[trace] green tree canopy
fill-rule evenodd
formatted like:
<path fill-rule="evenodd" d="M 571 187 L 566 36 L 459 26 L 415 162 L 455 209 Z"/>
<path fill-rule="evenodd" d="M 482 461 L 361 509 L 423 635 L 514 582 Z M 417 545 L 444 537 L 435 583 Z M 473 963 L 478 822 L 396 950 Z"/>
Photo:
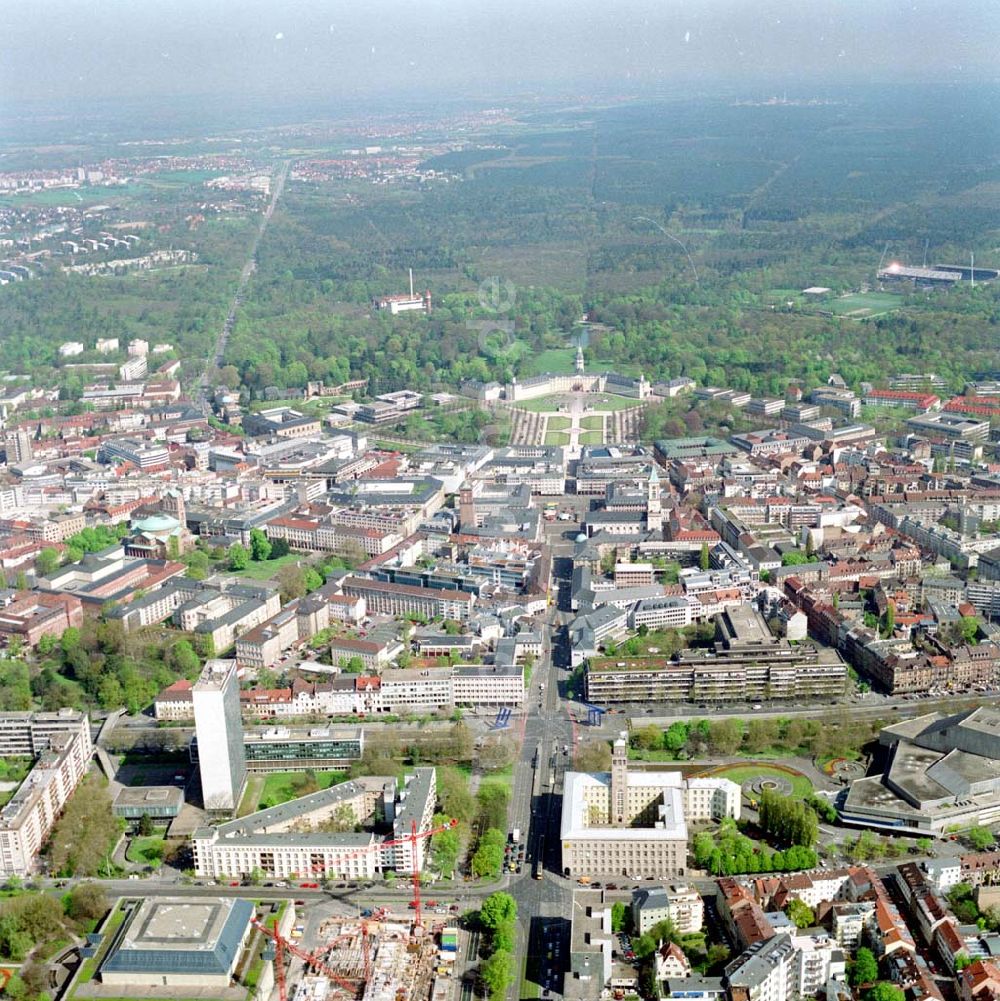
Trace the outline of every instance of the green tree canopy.
<path fill-rule="evenodd" d="M 849 981 L 854 986 L 863 986 L 867 984 L 874 984 L 878 978 L 878 968 L 877 961 L 872 950 L 862 945 L 857 950 L 854 961 L 849 968 Z"/>
<path fill-rule="evenodd" d="M 511 952 L 504 950 L 497 950 L 480 967 L 481 976 L 492 1001 L 497 1001 L 504 997 L 512 981 L 513 973 L 513 956 Z M 874 999 L 874 1001 L 896 1001 L 896 999 Z"/>
<path fill-rule="evenodd" d="M 246 569 L 249 565 L 250 559 L 250 555 L 246 548 L 240 543 L 235 543 L 228 549 L 228 566 L 231 571 L 241 571 Z"/>
<path fill-rule="evenodd" d="M 60 557 L 58 551 L 50 547 L 46 547 L 39 552 L 35 559 L 35 568 L 38 574 L 43 577 L 47 577 L 54 573 L 58 568 L 60 563 Z"/>
<path fill-rule="evenodd" d="M 508 921 L 516 920 L 517 914 L 517 905 L 513 897 L 505 892 L 499 891 L 489 895 L 484 899 L 480 909 L 480 920 L 484 927 L 491 930 Z"/>
<path fill-rule="evenodd" d="M 815 916 L 813 910 L 805 903 L 798 899 L 792 899 L 787 906 L 786 912 L 797 928 L 802 929 L 812 927 L 815 922 Z"/>
<path fill-rule="evenodd" d="M 905 995 L 902 989 L 890 982 L 886 981 L 879 981 L 872 985 L 863 995 L 865 1001 L 905 1001 Z"/>
<path fill-rule="evenodd" d="M 252 560 L 257 561 L 265 561 L 270 558 L 272 551 L 272 544 L 264 532 L 258 528 L 252 528 L 250 534 L 250 551 Z"/>

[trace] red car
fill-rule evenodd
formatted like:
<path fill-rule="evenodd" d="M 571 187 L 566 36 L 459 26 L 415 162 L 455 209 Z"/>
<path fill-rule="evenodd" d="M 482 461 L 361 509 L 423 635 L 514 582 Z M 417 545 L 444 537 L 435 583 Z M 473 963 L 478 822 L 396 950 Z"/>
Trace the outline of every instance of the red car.
<path fill-rule="evenodd" d="M 238 881 L 232 881 L 229 885 L 232 887 L 238 887 L 242 884 Z"/>
<path fill-rule="evenodd" d="M 307 882 L 304 882 L 300 884 L 300 888 L 307 889 L 311 888 L 311 884 Z"/>

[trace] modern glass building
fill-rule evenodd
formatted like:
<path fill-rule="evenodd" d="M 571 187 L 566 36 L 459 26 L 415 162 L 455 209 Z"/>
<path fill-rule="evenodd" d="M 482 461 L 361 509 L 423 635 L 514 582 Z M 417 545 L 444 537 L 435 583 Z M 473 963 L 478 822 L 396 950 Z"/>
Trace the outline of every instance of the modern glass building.
<path fill-rule="evenodd" d="M 318 771 L 342 770 L 362 756 L 364 745 L 364 732 L 362 727 L 322 728 L 303 728 L 269 727 L 263 730 L 244 732 L 244 753 L 247 771 L 257 773 L 278 772 L 311 769 Z M 189 746 L 192 763 L 198 764 L 200 755 L 197 734 Z"/>

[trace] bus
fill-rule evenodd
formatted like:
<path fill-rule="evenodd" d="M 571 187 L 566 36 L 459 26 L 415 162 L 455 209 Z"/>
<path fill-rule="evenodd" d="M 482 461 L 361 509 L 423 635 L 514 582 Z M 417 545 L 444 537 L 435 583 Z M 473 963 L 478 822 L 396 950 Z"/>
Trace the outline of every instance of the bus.
<path fill-rule="evenodd" d="M 538 842 L 533 871 L 533 879 L 540 880 L 543 878 L 544 858 L 544 836 L 540 836 Z"/>

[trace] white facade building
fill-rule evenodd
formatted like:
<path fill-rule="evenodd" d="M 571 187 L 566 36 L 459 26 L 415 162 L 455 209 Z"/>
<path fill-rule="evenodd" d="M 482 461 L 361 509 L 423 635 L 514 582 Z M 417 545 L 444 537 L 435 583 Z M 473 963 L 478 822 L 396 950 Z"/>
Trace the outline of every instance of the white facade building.
<path fill-rule="evenodd" d="M 199 747 L 199 766 L 204 806 L 208 811 L 236 810 L 245 787 L 247 773 L 243 737 L 236 660 L 209 660 L 192 690 L 196 733 Z"/>
<path fill-rule="evenodd" d="M 680 772 L 629 772 L 627 761 L 627 737 L 624 733 L 614 742 L 611 773 L 565 773 L 560 836 L 563 872 L 567 876 L 615 874 L 669 878 L 686 874 L 688 833 L 687 822 L 740 816 L 741 790 L 737 784 L 725 779 L 684 779 Z"/>
<path fill-rule="evenodd" d="M 71 710 L 65 710 L 58 713 L 11 713 L 0 716 L 0 740 L 4 756 L 31 756 L 36 758 L 33 767 L 7 803 L 0 810 L 0 876 L 26 876 L 33 870 L 38 853 L 43 846 L 57 818 L 87 770 L 93 750 L 88 716 Z"/>
<path fill-rule="evenodd" d="M 419 768 L 406 778 L 403 789 L 397 790 L 395 780 L 382 777 L 361 777 L 221 825 L 199 829 L 192 835 L 195 873 L 202 878 L 245 877 L 257 869 L 270 878 L 372 878 L 388 869 L 404 875 L 413 873 L 413 855 L 409 841 L 396 845 L 389 842 L 431 829 L 436 803 L 436 771 L 432 768 Z M 376 823 L 392 823 L 392 836 L 381 837 L 369 831 L 336 833 L 322 830 L 331 819 L 341 820 L 345 815 L 366 828 Z M 416 867 L 422 870 L 428 839 L 416 840 Z"/>

